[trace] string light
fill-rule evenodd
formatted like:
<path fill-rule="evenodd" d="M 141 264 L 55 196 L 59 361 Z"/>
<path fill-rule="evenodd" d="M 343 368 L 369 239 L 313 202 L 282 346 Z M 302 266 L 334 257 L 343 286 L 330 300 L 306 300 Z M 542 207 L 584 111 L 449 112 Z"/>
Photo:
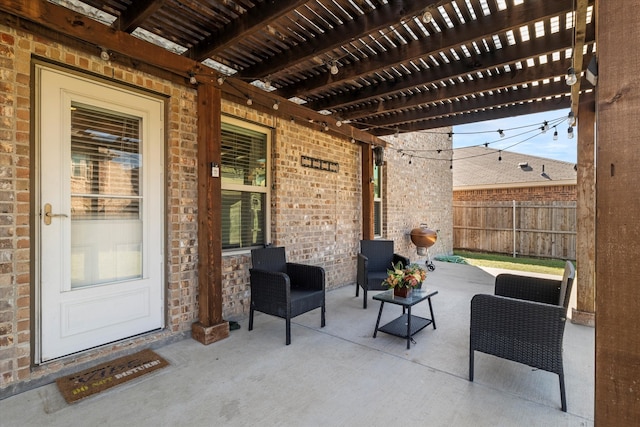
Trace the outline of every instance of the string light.
<path fill-rule="evenodd" d="M 223 85 L 224 81 L 225 81 L 225 77 L 224 76 L 220 76 L 217 78 L 217 82 L 220 86 Z"/>
<path fill-rule="evenodd" d="M 542 128 L 541 127 L 542 133 L 546 133 L 549 129 L 549 126 L 547 121 L 544 121 Z"/>
<path fill-rule="evenodd" d="M 554 126 L 554 129 L 553 140 L 556 141 L 558 140 L 558 132 L 556 128 Z"/>
<path fill-rule="evenodd" d="M 499 154 L 498 161 L 500 162 L 502 161 L 501 150 L 499 150 Z"/>
<path fill-rule="evenodd" d="M 422 22 L 426 24 L 430 23 L 433 19 L 433 16 L 429 10 L 425 10 L 421 18 Z"/>
<path fill-rule="evenodd" d="M 276 100 L 272 106 L 272 107 L 274 110 L 278 110 L 279 108 L 279 101 Z"/>
<path fill-rule="evenodd" d="M 577 78 L 574 67 L 570 67 L 567 72 L 565 79 L 566 84 L 571 86 L 577 83 Z"/>
<path fill-rule="evenodd" d="M 190 84 L 195 85 L 198 83 L 195 74 L 193 72 L 189 72 L 189 80 Z"/>
<path fill-rule="evenodd" d="M 454 133 L 450 132 L 448 134 L 448 141 L 452 141 L 453 134 Z"/>
<path fill-rule="evenodd" d="M 246 104 L 249 106 L 251 106 L 253 103 L 253 101 L 251 97 L 247 98 Z"/>
<path fill-rule="evenodd" d="M 498 131 L 500 138 L 504 138 L 505 136 L 505 135 L 502 129 L 499 129 Z"/>
<path fill-rule="evenodd" d="M 331 60 L 329 64 L 331 66 L 329 67 L 331 75 L 336 75 L 339 73 L 339 69 L 337 65 L 337 61 L 335 60 Z"/>
<path fill-rule="evenodd" d="M 573 127 L 571 126 L 569 126 L 567 132 L 567 138 L 569 139 L 573 139 Z"/>

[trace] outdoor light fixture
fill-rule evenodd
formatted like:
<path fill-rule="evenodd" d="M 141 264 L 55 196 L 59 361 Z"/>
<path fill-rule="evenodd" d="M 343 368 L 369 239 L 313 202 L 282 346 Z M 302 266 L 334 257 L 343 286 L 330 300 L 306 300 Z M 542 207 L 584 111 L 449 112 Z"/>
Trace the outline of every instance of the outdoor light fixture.
<path fill-rule="evenodd" d="M 573 128 L 574 127 L 570 126 L 568 128 L 568 133 L 567 135 L 568 139 L 573 139 Z"/>
<path fill-rule="evenodd" d="M 547 130 L 548 132 L 549 126 L 547 121 L 544 121 L 544 123 L 541 129 L 542 131 L 542 133 L 546 133 Z"/>
<path fill-rule="evenodd" d="M 190 84 L 195 85 L 198 83 L 195 74 L 193 72 L 189 72 L 189 80 Z"/>
<path fill-rule="evenodd" d="M 504 132 L 502 131 L 504 130 L 499 129 L 498 132 L 500 136 L 500 138 L 504 138 L 505 136 Z"/>
<path fill-rule="evenodd" d="M 356 143 L 355 137 L 354 139 L 352 136 L 351 141 L 351 143 L 354 144 Z"/>
<path fill-rule="evenodd" d="M 272 106 L 272 107 L 274 110 L 278 110 L 279 108 L 279 101 L 276 100 Z"/>
<path fill-rule="evenodd" d="M 569 126 L 573 126 L 575 123 L 575 116 L 573 112 L 574 111 L 569 111 L 568 116 L 567 114 L 567 119 Z"/>
<path fill-rule="evenodd" d="M 105 61 L 109 61 L 110 59 L 110 55 L 107 49 L 103 48 L 101 49 L 100 58 Z"/>
<path fill-rule="evenodd" d="M 566 84 L 569 85 L 573 85 L 577 83 L 577 77 L 575 71 L 573 67 L 570 67 L 567 72 L 565 79 Z"/>
<path fill-rule="evenodd" d="M 223 85 L 224 81 L 225 81 L 225 77 L 224 76 L 220 76 L 217 78 L 217 82 L 219 85 Z"/>
<path fill-rule="evenodd" d="M 342 122 L 341 120 L 337 120 L 335 124 L 336 124 L 337 127 L 341 127 L 342 126 Z"/>
<path fill-rule="evenodd" d="M 554 129 L 553 140 L 556 141 L 558 140 L 558 133 L 557 128 L 555 131 Z"/>
<path fill-rule="evenodd" d="M 248 106 L 250 106 L 254 103 L 253 102 L 252 98 L 248 97 L 246 102 Z"/>
<path fill-rule="evenodd" d="M 322 125 L 324 131 L 328 131 L 329 129 L 329 127 L 327 123 L 325 122 L 323 122 Z"/>

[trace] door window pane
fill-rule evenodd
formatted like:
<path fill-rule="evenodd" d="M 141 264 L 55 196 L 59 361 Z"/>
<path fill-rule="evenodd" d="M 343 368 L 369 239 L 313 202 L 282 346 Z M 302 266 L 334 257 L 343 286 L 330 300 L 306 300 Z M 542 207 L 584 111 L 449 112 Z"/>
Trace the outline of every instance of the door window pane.
<path fill-rule="evenodd" d="M 142 206 L 140 170 L 142 158 L 141 147 L 141 119 L 73 102 L 71 114 L 71 253 L 71 276 L 72 288 L 138 278 L 142 277 L 142 227 L 141 212 Z"/>

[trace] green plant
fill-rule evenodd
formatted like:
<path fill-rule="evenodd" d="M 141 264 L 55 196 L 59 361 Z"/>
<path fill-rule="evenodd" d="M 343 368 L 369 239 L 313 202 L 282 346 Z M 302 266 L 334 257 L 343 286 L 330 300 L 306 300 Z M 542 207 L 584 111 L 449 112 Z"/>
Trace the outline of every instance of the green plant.
<path fill-rule="evenodd" d="M 382 282 L 390 288 L 400 287 L 415 288 L 419 286 L 426 278 L 426 271 L 417 264 L 410 264 L 406 267 L 403 267 L 402 263 L 398 262 L 397 264 L 393 265 L 393 269 L 387 269 L 388 277 Z"/>

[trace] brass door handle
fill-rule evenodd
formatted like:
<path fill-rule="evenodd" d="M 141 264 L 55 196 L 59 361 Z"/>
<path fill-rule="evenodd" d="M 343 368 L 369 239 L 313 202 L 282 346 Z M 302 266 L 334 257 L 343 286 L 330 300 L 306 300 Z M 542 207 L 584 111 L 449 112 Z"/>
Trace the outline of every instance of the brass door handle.
<path fill-rule="evenodd" d="M 68 215 L 66 214 L 52 214 L 51 211 L 52 209 L 51 204 L 47 203 L 44 206 L 44 224 L 46 225 L 50 225 L 51 223 L 51 219 L 55 217 L 68 217 Z"/>

